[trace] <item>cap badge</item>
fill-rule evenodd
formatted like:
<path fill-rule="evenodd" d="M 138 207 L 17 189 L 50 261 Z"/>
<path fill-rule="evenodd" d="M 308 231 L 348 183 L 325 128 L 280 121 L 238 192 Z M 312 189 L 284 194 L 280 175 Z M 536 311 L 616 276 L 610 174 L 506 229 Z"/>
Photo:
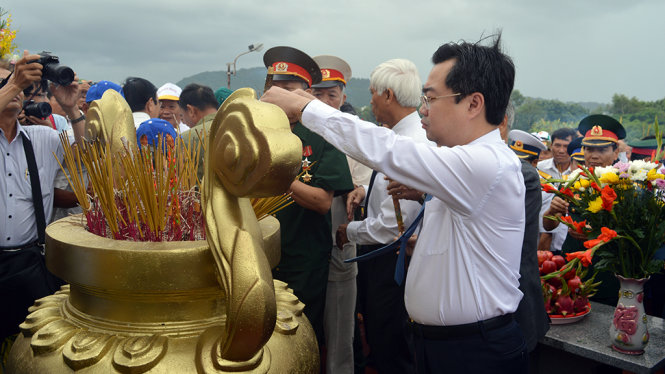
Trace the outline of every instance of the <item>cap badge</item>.
<path fill-rule="evenodd" d="M 590 134 L 592 136 L 602 136 L 603 132 L 602 127 L 598 125 L 596 125 L 592 127 Z"/>
<path fill-rule="evenodd" d="M 321 71 L 322 75 L 322 79 L 328 79 L 330 76 L 330 71 L 327 69 L 322 69 Z"/>
<path fill-rule="evenodd" d="M 522 141 L 516 140 L 518 141 L 514 141 L 516 142 L 514 143 L 516 147 L 521 149 L 523 148 L 523 144 Z"/>
<path fill-rule="evenodd" d="M 288 64 L 284 62 L 280 62 L 275 65 L 275 72 L 286 72 L 288 69 Z"/>

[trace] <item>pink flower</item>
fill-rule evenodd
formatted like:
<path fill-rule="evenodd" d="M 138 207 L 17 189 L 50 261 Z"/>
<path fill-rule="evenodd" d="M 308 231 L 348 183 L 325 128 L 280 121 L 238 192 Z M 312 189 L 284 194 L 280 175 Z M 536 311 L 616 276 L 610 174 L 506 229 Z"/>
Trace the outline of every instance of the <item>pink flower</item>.
<path fill-rule="evenodd" d="M 665 189 L 665 180 L 663 179 L 657 179 L 654 181 L 657 187 L 657 188 L 661 189 Z"/>
<path fill-rule="evenodd" d="M 619 169 L 619 172 L 625 172 L 629 169 L 630 165 L 631 164 L 619 161 L 613 165 L 613 167 Z"/>

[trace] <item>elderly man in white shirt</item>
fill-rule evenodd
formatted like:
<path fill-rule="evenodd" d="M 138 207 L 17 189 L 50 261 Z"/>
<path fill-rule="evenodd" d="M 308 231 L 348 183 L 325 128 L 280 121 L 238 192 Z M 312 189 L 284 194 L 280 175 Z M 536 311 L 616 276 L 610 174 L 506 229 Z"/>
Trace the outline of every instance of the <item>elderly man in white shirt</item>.
<path fill-rule="evenodd" d="M 398 260 L 397 255 L 389 255 L 371 259 L 360 263 L 358 269 L 359 312 L 362 313 L 367 340 L 370 347 L 371 362 L 380 373 L 411 373 L 414 367 L 413 356 L 409 349 L 404 321 L 407 317 L 404 301 L 404 286 L 397 284 L 394 280 L 395 267 Z M 414 63 L 405 59 L 392 59 L 378 65 L 370 74 L 371 107 L 377 122 L 390 129 L 398 135 L 410 138 L 417 142 L 435 145 L 427 140 L 426 133 L 422 128 L 417 110 L 419 105 L 422 86 L 418 71 Z M 346 203 L 350 220 L 354 207 L 361 203 L 365 197 L 366 218 L 360 221 L 355 221 L 339 226 L 338 237 L 343 243 L 349 240 L 361 246 L 358 251 L 362 254 L 390 243 L 399 235 L 396 213 L 392 197 L 388 196 L 386 188 L 388 183 L 385 174 L 375 171 L 369 186 L 360 186 L 350 193 Z M 421 207 L 416 201 L 402 201 L 400 205 L 401 214 L 406 227 L 412 223 Z"/>
<path fill-rule="evenodd" d="M 262 99 L 280 106 L 291 119 L 301 117 L 302 123 L 347 154 L 399 182 L 433 195 L 426 205 L 422 229 L 415 247 L 407 276 L 405 300 L 413 329 L 418 372 L 526 373 L 528 369 L 526 346 L 522 333 L 512 315 L 523 296 L 518 287 L 521 245 L 525 222 L 524 201 L 525 189 L 519 160 L 502 141 L 497 127 L 502 121 L 514 82 L 514 66 L 510 58 L 499 50 L 500 35 L 491 46 L 463 42 L 443 44 L 433 55 L 434 66 L 423 89 L 422 122 L 428 137 L 440 147 L 436 148 L 397 135 L 387 129 L 378 128 L 332 109 L 301 92 L 295 94 L 271 88 Z"/>

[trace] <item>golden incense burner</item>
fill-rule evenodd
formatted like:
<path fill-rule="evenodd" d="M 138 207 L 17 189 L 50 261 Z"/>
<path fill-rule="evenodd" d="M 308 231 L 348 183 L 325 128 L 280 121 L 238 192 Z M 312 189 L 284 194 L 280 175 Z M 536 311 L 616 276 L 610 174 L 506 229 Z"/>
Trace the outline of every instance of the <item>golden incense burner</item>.
<path fill-rule="evenodd" d="M 278 107 L 257 101 L 253 89 L 242 89 L 233 94 L 219 110 L 207 139 L 206 170 L 202 189 L 207 241 L 153 242 L 120 241 L 98 236 L 85 230 L 81 216 L 72 216 L 53 223 L 47 229 L 47 267 L 70 284 L 58 292 L 35 302 L 12 349 L 7 372 L 24 373 L 50 372 L 187 373 L 249 372 L 254 373 L 314 373 L 319 371 L 318 349 L 313 331 L 302 311 L 304 306 L 282 282 L 272 279 L 270 269 L 279 262 L 279 222 L 271 216 L 257 221 L 248 198 L 276 195 L 286 190 L 299 171 L 301 143 L 291 132 L 287 118 Z"/>

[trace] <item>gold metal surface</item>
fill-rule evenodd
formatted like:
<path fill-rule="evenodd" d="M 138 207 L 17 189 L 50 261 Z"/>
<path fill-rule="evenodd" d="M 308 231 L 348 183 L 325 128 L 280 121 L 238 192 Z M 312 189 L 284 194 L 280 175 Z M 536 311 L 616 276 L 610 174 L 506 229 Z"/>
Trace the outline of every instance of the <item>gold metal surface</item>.
<path fill-rule="evenodd" d="M 86 139 L 91 140 L 99 139 L 103 143 L 110 142 L 111 155 L 124 150 L 123 139 L 130 145 L 136 146 L 137 144 L 135 127 L 131 109 L 123 97 L 116 90 L 106 90 L 101 99 L 93 101 L 90 106 L 86 115 L 85 134 Z"/>
<path fill-rule="evenodd" d="M 273 105 L 257 101 L 255 92 L 248 87 L 236 91 L 225 101 L 213 121 L 208 139 L 203 186 L 203 203 L 206 219 L 206 235 L 217 267 L 220 284 L 228 296 L 226 300 L 227 320 L 224 332 L 220 338 L 220 356 L 227 360 L 237 362 L 249 362 L 261 353 L 262 347 L 272 334 L 276 318 L 276 305 L 271 273 L 267 258 L 264 254 L 257 220 L 248 198 L 278 195 L 286 191 L 298 173 L 301 145 L 300 140 L 291 133 L 287 117 L 282 110 Z"/>
<path fill-rule="evenodd" d="M 55 294 L 35 301 L 12 349 L 7 369 L 14 373 L 114 372 L 119 373 L 222 373 L 226 372 L 267 373 L 317 373 L 319 369 L 318 349 L 314 333 L 303 312 L 304 306 L 284 283 L 271 278 L 270 268 L 279 262 L 279 222 L 271 216 L 257 222 L 248 198 L 283 193 L 298 174 L 301 151 L 300 141 L 291 133 L 287 118 L 277 107 L 256 101 L 254 90 L 244 89 L 232 95 L 218 113 L 211 129 L 203 190 L 208 242 L 128 242 L 100 237 L 85 231 L 82 216 L 72 216 L 53 223 L 47 229 L 47 267 L 70 284 Z M 98 133 L 110 128 L 101 124 Z"/>

